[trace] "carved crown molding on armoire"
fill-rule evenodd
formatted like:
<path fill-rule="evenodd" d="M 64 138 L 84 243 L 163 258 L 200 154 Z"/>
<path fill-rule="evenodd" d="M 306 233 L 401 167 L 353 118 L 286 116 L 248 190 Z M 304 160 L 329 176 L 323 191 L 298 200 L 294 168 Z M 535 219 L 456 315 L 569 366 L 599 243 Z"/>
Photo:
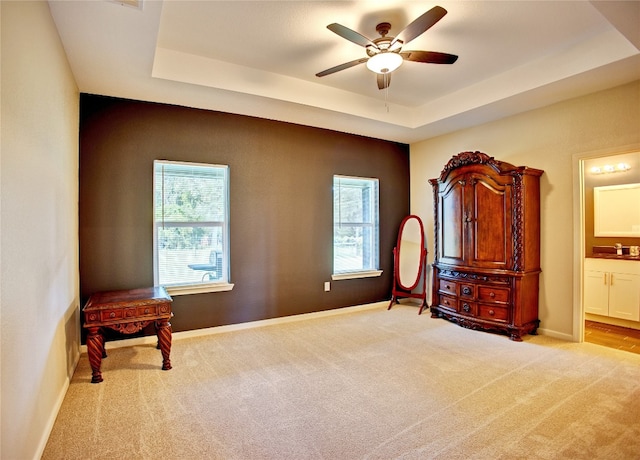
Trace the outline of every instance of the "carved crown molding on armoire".
<path fill-rule="evenodd" d="M 512 164 L 498 160 L 482 152 L 460 152 L 451 158 L 444 167 L 439 177 L 429 181 L 433 187 L 434 207 L 434 254 L 431 317 L 444 317 L 468 328 L 506 332 L 512 340 L 520 341 L 523 334 L 536 332 L 539 325 L 538 314 L 538 293 L 540 266 L 540 190 L 539 181 L 542 170 Z"/>

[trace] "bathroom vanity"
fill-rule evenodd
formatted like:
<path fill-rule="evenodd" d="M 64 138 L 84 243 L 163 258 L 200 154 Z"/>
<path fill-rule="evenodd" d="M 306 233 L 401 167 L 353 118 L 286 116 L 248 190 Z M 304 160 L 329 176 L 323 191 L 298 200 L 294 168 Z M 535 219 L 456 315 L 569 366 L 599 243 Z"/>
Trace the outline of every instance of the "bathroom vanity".
<path fill-rule="evenodd" d="M 593 257 L 586 258 L 584 262 L 584 308 L 586 313 L 632 321 L 640 321 L 640 257 L 636 257 L 604 253 L 605 254 L 594 253 Z"/>

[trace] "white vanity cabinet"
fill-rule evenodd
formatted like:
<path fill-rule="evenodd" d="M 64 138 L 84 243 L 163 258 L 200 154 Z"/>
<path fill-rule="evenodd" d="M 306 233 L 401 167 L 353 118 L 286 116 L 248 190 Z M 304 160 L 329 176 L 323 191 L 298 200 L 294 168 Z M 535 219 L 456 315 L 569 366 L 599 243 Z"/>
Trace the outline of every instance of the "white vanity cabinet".
<path fill-rule="evenodd" d="M 588 313 L 640 322 L 640 262 L 636 261 L 587 258 L 584 265 L 584 304 L 585 312 Z"/>

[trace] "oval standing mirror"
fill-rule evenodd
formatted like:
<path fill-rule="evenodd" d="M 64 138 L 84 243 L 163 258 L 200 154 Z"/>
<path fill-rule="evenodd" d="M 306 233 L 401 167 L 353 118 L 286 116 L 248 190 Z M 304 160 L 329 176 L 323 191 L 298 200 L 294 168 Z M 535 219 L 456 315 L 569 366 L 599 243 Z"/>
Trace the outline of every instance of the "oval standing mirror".
<path fill-rule="evenodd" d="M 411 290 L 415 288 L 420 280 L 422 256 L 424 248 L 424 237 L 421 222 L 417 216 L 409 216 L 403 220 L 400 228 L 397 245 L 398 251 L 397 259 L 398 271 L 398 284 L 400 288 L 407 290 Z"/>
<path fill-rule="evenodd" d="M 420 314 L 426 306 L 426 271 L 425 267 L 426 255 L 424 229 L 421 219 L 415 215 L 409 215 L 402 220 L 398 235 L 397 244 L 394 250 L 394 279 L 391 303 L 389 308 L 401 298 L 406 297 L 418 298 L 422 300 Z M 421 292 L 412 292 L 419 286 L 421 279 L 423 283 Z"/>

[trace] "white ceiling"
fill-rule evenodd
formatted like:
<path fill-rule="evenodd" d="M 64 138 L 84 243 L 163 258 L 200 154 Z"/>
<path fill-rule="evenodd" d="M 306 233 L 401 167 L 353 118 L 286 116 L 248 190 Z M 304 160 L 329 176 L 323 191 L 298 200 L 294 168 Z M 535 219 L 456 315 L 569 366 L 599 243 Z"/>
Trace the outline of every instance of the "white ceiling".
<path fill-rule="evenodd" d="M 640 79 L 640 1 L 384 1 L 221 1 L 143 0 L 139 8 L 128 5 L 136 1 L 48 1 L 80 92 L 166 103 L 256 116 L 408 143 Z M 445 8 L 449 14 L 402 49 L 436 51 L 459 55 L 453 66 L 407 62 L 393 73 L 389 90 L 378 90 L 375 75 L 364 64 L 318 79 L 316 72 L 366 56 L 365 49 L 331 32 L 325 27 L 335 21 L 371 39 L 378 38 L 375 27 L 380 21 L 393 24 L 389 35 L 395 36 L 412 21 L 437 4 Z"/>

